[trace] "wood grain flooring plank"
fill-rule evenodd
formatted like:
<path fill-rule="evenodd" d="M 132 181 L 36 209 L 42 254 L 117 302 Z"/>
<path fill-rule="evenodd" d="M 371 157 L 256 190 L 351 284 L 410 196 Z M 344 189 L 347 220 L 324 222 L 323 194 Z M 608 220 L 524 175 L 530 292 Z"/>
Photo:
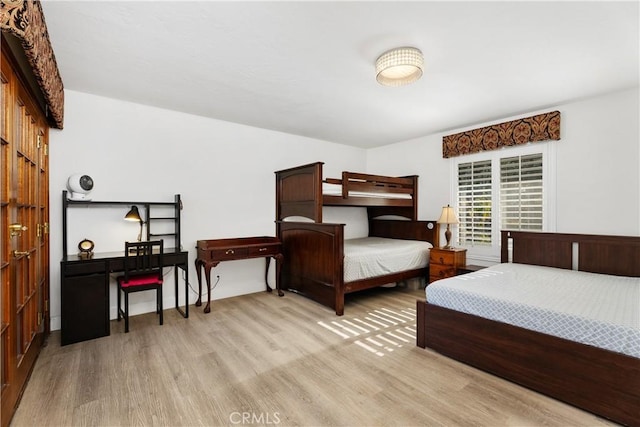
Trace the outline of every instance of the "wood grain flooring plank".
<path fill-rule="evenodd" d="M 266 292 L 213 301 L 211 314 L 204 314 L 201 308 L 192 307 L 189 319 L 184 319 L 174 310 L 166 310 L 164 326 L 159 326 L 153 313 L 131 317 L 130 333 L 124 334 L 122 322 L 112 321 L 110 336 L 62 347 L 59 332 L 52 333 L 37 362 L 11 426 L 232 426 L 236 425 L 289 426 L 526 426 L 604 426 L 613 424 L 600 418 L 415 345 L 415 300 L 424 297 L 424 291 L 398 288 L 373 290 L 347 295 L 345 316 L 338 317 L 329 309 L 299 295 L 288 293 L 282 299 Z"/>

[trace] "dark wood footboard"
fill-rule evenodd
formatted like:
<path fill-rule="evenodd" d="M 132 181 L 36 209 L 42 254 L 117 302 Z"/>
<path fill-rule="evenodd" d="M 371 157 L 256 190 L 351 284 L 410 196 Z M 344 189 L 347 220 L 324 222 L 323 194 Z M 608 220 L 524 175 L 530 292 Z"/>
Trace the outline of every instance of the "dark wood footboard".
<path fill-rule="evenodd" d="M 609 419 L 624 424 L 634 426 L 640 425 L 640 359 L 517 327 L 429 304 L 425 301 L 417 300 L 417 345 L 423 348 L 427 347 L 447 356 Z"/>
<path fill-rule="evenodd" d="M 338 316 L 344 314 L 345 294 L 417 277 L 427 277 L 428 267 L 405 271 L 344 283 L 344 224 L 277 221 L 278 235 L 282 241 L 284 260 L 281 272 L 281 288 L 297 292 L 333 309 Z M 370 236 L 428 241 L 437 243 L 438 227 L 434 221 L 412 221 L 372 220 L 370 224 Z"/>
<path fill-rule="evenodd" d="M 344 224 L 292 222 L 277 222 L 278 232 L 283 245 L 284 257 L 287 261 L 283 265 L 281 275 L 281 288 L 291 290 L 300 293 L 322 304 L 334 309 L 340 316 L 344 309 L 344 295 L 343 270 Z"/>

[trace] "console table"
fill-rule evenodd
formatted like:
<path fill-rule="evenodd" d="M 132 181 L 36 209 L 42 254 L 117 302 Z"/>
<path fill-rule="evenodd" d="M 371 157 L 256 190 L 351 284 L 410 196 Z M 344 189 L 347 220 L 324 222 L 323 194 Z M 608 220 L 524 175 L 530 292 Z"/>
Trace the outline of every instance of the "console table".
<path fill-rule="evenodd" d="M 195 264 L 198 281 L 199 298 L 194 305 L 201 306 L 202 286 L 201 269 L 204 268 L 207 287 L 207 303 L 204 309 L 205 314 L 210 312 L 211 292 L 210 274 L 212 269 L 223 261 L 239 260 L 266 257 L 265 282 L 267 292 L 273 291 L 268 283 L 268 272 L 271 258 L 276 259 L 276 287 L 279 297 L 284 295 L 280 288 L 280 272 L 283 259 L 281 241 L 275 237 L 262 237 L 254 237 L 204 240 L 197 240 L 197 256 Z"/>

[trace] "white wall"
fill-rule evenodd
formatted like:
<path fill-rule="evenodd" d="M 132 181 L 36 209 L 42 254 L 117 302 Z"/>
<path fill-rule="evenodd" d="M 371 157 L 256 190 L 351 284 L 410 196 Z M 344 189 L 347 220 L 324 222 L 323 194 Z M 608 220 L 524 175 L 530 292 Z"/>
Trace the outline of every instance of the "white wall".
<path fill-rule="evenodd" d="M 423 219 L 437 219 L 443 206 L 454 201 L 450 169 L 452 161 L 442 158 L 442 136 L 470 129 L 550 111 L 559 110 L 561 114 L 561 140 L 548 143 L 556 145 L 556 223 L 556 232 L 631 235 L 640 235 L 640 177 L 639 92 L 638 87 L 631 89 L 527 113 L 492 122 L 456 129 L 366 151 L 368 172 L 393 175 L 398 174 L 419 174 L 419 216 Z M 617 213 L 614 220 L 607 219 L 613 209 Z"/>
<path fill-rule="evenodd" d="M 557 227 L 559 232 L 628 235 L 640 235 L 640 113 L 638 88 L 590 99 L 560 107 L 562 118 L 561 140 L 557 145 Z M 610 217 L 613 210 L 615 217 Z"/>
<path fill-rule="evenodd" d="M 63 131 L 51 130 L 50 135 L 51 309 L 51 328 L 60 329 L 60 261 L 62 257 L 62 193 L 69 175 L 76 173 L 86 173 L 94 179 L 95 187 L 90 195 L 93 200 L 156 201 L 172 201 L 175 194 L 180 194 L 184 205 L 182 213 L 182 247 L 189 251 L 191 265 L 195 259 L 195 240 L 206 239 L 270 235 L 275 235 L 275 171 L 317 161 L 324 161 L 324 176 L 339 177 L 342 170 L 366 170 L 365 150 L 357 148 L 170 111 L 67 90 L 65 94 L 65 122 Z M 86 237 L 95 241 L 95 252 L 121 251 L 125 240 L 136 240 L 138 225 L 122 220 L 127 208 L 95 208 L 75 208 L 69 211 L 68 253 L 77 253 L 77 242 Z M 220 276 L 220 281 L 213 293 L 213 300 L 264 290 L 264 259 L 222 262 L 212 274 Z M 132 294 L 131 314 L 153 311 L 153 293 Z M 166 276 L 165 308 L 174 307 L 173 275 Z M 111 283 L 111 317 L 115 319 L 115 284 Z M 189 273 L 190 284 L 197 290 L 195 268 L 191 267 Z M 196 302 L 196 294 L 190 291 L 190 303 Z M 273 286 L 273 270 L 269 281 Z"/>
<path fill-rule="evenodd" d="M 184 206 L 182 214 L 183 248 L 190 251 L 190 263 L 195 259 L 195 241 L 201 239 L 270 235 L 275 233 L 275 170 L 323 160 L 325 177 L 339 177 L 343 169 L 388 175 L 419 175 L 419 219 L 438 219 L 442 206 L 451 203 L 450 161 L 442 158 L 442 136 L 494 123 L 483 123 L 373 149 L 367 150 L 210 119 L 66 90 L 64 131 L 50 131 L 51 247 L 51 327 L 60 329 L 60 274 L 58 261 L 62 258 L 61 195 L 68 176 L 74 173 L 87 173 L 95 179 L 95 187 L 90 196 L 95 200 L 171 201 L 176 193 L 181 194 Z M 562 113 L 561 139 L 557 144 L 557 232 L 640 235 L 640 149 L 638 88 L 503 118 L 499 122 L 557 109 Z M 122 220 L 125 209 L 74 210 L 69 219 L 69 252 L 74 253 L 78 241 L 85 237 L 94 240 L 97 252 L 121 250 L 124 241 L 134 239 L 137 234 L 137 226 Z M 221 263 L 214 271 L 221 279 L 213 294 L 213 300 L 263 290 L 264 260 L 256 259 Z M 364 215 L 361 209 L 325 212 L 325 221 L 339 221 L 344 215 L 348 235 L 357 236 L 367 230 L 348 228 Z M 153 311 L 153 295 L 142 294 L 132 297 L 132 314 Z M 165 290 L 165 308 L 174 306 L 172 289 Z M 111 285 L 111 318 L 115 317 L 115 285 Z M 619 213 L 615 221 L 607 221 L 606 216 L 612 206 Z M 195 268 L 189 271 L 191 285 L 196 288 Z M 196 301 L 195 293 L 190 291 L 190 303 Z M 166 282 L 172 286 L 173 278 L 170 274 Z"/>

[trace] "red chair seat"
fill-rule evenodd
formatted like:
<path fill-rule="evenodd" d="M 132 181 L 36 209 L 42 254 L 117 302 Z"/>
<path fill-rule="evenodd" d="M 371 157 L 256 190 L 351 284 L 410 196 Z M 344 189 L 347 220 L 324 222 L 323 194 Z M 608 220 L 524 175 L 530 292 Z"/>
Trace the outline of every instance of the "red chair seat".
<path fill-rule="evenodd" d="M 159 278 L 157 274 L 152 274 L 150 275 L 143 275 L 130 277 L 129 281 L 125 282 L 123 277 L 118 277 L 121 287 L 125 288 L 128 287 L 146 285 L 153 285 L 155 284 L 160 285 L 164 282 Z"/>

